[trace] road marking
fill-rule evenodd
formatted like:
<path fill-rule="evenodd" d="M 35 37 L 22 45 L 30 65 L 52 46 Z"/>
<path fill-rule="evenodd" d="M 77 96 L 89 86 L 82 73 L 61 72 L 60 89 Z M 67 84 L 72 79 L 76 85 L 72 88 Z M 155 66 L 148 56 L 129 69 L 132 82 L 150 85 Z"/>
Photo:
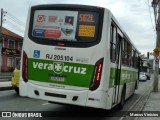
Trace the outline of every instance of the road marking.
<path fill-rule="evenodd" d="M 48 103 L 44 103 L 41 105 L 47 105 L 51 103 L 46 102 Z"/>

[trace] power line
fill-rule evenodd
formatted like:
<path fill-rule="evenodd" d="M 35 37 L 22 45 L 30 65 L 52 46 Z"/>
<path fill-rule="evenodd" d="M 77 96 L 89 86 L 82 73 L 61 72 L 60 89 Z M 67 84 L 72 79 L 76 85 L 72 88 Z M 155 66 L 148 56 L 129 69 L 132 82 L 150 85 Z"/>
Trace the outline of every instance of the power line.
<path fill-rule="evenodd" d="M 7 15 L 5 16 L 17 24 L 22 27 L 25 27 L 25 25 L 17 21 L 11 17 Z"/>
<path fill-rule="evenodd" d="M 22 31 L 24 31 L 24 29 L 22 29 L 9 21 L 4 22 L 6 23 L 6 22 L 18 29 Z"/>
<path fill-rule="evenodd" d="M 9 25 L 11 27 L 20 32 L 24 33 L 24 30 L 23 30 L 15 25 L 8 21 L 4 22 Z"/>
<path fill-rule="evenodd" d="M 20 33 L 24 33 L 25 25 L 25 23 L 20 20 L 9 12 L 6 13 L 8 14 L 4 15 L 8 18 L 5 23 L 17 31 L 22 32 Z"/>
<path fill-rule="evenodd" d="M 8 15 L 18 22 L 22 23 L 24 25 L 26 24 L 20 20 L 9 12 L 7 12 L 7 16 Z"/>
<path fill-rule="evenodd" d="M 5 25 L 6 24 L 10 27 L 11 27 L 15 30 L 19 32 L 24 34 L 24 30 L 22 30 L 26 27 L 24 27 L 24 23 L 9 13 L 8 15 L 8 12 L 7 12 L 2 9 L 1 10 L 1 22 L 0 20 L 1 24 L 1 28 L 2 30 L 2 25 L 3 21 Z M 3 19 L 3 17 L 6 17 L 10 19 L 5 20 L 7 19 Z M 10 22 L 11 21 L 13 22 Z"/>

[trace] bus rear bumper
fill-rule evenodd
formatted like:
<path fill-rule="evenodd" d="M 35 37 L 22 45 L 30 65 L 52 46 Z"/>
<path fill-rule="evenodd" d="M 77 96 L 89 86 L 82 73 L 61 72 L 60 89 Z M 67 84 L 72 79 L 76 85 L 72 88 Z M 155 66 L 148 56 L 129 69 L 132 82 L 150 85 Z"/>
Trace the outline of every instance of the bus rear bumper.
<path fill-rule="evenodd" d="M 60 103 L 66 104 L 70 104 L 82 106 L 86 106 L 86 101 L 88 94 L 88 90 L 79 90 L 81 91 L 59 89 L 48 87 L 41 86 L 34 84 L 27 82 L 29 83 L 26 83 L 22 81 L 20 81 L 20 96 L 25 96 L 33 98 L 46 100 L 48 101 Z"/>
<path fill-rule="evenodd" d="M 109 109 L 107 108 L 106 108 L 106 104 L 109 98 L 108 97 L 104 91 L 94 91 L 94 92 L 87 90 L 76 90 L 60 89 L 48 87 L 46 87 L 34 84 L 29 82 L 25 83 L 24 81 L 20 81 L 20 86 L 19 84 L 20 92 L 20 96 L 25 96 L 38 99 L 46 100 L 52 103 L 66 104 L 82 106 L 97 108 L 104 109 Z M 111 107 L 110 105 L 109 110 Z"/>

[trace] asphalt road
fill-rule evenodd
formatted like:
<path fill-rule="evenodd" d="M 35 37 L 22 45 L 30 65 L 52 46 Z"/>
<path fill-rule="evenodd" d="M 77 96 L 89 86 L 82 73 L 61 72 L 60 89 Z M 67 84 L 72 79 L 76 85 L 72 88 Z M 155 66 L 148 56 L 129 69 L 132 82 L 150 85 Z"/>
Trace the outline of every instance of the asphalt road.
<path fill-rule="evenodd" d="M 24 97 L 20 97 L 20 96 L 16 94 L 14 90 L 0 91 L 0 111 L 9 111 L 15 112 L 13 111 L 23 112 L 28 111 L 39 112 L 43 112 L 45 111 L 48 115 L 49 116 L 54 116 L 55 120 L 64 120 L 62 119 L 72 120 L 76 119 L 77 120 L 82 120 L 80 119 L 86 120 L 90 119 L 95 120 L 120 120 L 124 120 L 128 117 L 126 117 L 129 111 L 136 111 L 140 110 L 143 106 L 142 105 L 144 102 L 149 93 L 149 88 L 150 90 L 153 81 L 151 80 L 149 80 L 145 82 L 139 82 L 139 86 L 138 90 L 136 90 L 134 95 L 126 101 L 123 110 L 119 111 L 118 111 L 114 109 L 112 110 L 103 111 L 105 110 L 99 110 L 91 108 L 87 108 L 76 106 L 71 106 L 55 104 L 48 103 L 47 101 L 35 99 Z M 2 120 L 21 120 L 22 118 L 16 118 L 0 118 Z M 24 119 L 27 120 L 39 120 L 40 118 L 23 118 Z M 52 118 L 47 117 L 49 118 L 41 118 L 47 120 Z M 89 114 L 89 116 L 85 116 L 88 114 Z M 111 117 L 106 117 L 109 116 Z"/>

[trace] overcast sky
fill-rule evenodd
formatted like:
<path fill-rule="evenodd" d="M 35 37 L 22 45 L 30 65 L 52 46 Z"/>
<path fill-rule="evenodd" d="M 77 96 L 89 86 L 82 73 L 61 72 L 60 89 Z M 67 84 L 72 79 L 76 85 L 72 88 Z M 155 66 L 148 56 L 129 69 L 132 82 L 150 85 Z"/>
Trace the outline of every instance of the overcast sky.
<path fill-rule="evenodd" d="M 33 5 L 44 4 L 58 4 L 56 3 L 63 4 L 81 4 L 99 6 L 105 7 L 109 9 L 113 14 L 132 41 L 141 53 L 146 55 L 147 52 L 152 52 L 155 47 L 156 37 L 155 25 L 153 13 L 153 9 L 151 5 L 152 0 L 0 0 L 0 8 L 3 8 L 4 11 L 7 11 L 7 15 L 3 18 L 7 20 L 5 20 L 2 26 L 22 36 L 23 37 L 24 36 L 24 32 L 23 32 L 25 28 L 24 26 L 26 22 L 28 10 L 29 7 Z"/>

